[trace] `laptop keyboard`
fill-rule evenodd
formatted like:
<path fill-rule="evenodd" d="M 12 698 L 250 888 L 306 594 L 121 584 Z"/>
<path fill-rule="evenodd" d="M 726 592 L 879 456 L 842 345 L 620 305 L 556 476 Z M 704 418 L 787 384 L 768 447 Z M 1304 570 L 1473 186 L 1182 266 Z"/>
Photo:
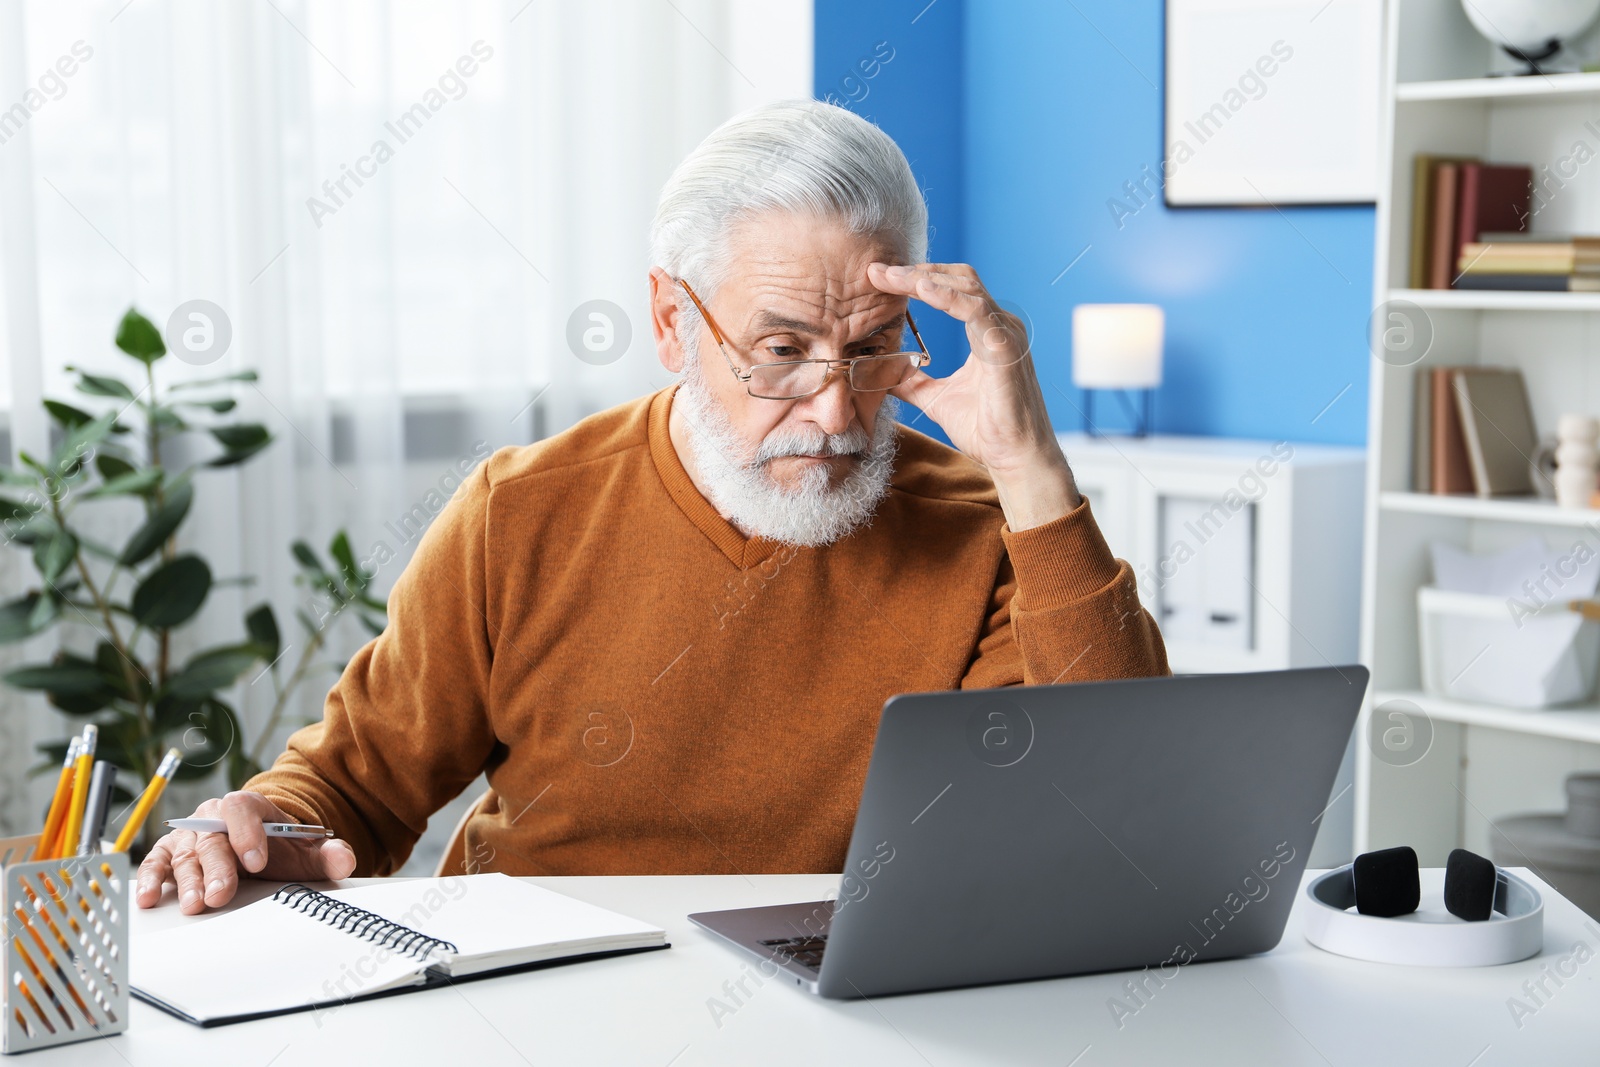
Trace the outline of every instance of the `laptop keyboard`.
<path fill-rule="evenodd" d="M 794 938 L 762 940 L 760 944 L 773 950 L 783 957 L 792 959 L 803 966 L 813 970 L 819 970 L 827 940 L 827 934 Z"/>

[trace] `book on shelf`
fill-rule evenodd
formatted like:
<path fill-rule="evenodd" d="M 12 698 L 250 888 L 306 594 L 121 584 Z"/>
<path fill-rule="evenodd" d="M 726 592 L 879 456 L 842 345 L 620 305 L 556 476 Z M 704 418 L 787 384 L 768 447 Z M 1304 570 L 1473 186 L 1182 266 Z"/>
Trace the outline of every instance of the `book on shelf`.
<path fill-rule="evenodd" d="M 1496 367 L 1461 368 L 1452 375 L 1455 396 L 1475 493 L 1481 498 L 1531 495 L 1534 491 L 1532 469 L 1539 442 L 1521 370 Z"/>
<path fill-rule="evenodd" d="M 1520 273 L 1511 272 L 1501 273 L 1465 272 L 1457 279 L 1453 287 L 1458 290 L 1468 290 L 1586 292 L 1600 292 L 1600 275 Z"/>
<path fill-rule="evenodd" d="M 1482 232 L 1519 231 L 1525 229 L 1531 212 L 1532 186 L 1532 167 L 1524 165 L 1499 165 L 1473 161 L 1459 164 L 1460 169 L 1456 226 L 1452 239 L 1452 266 L 1457 262 L 1462 244 L 1477 242 Z"/>
<path fill-rule="evenodd" d="M 1458 199 L 1460 164 L 1452 162 L 1440 162 L 1433 169 L 1431 230 L 1428 281 L 1427 288 L 1449 289 L 1457 257 L 1454 233 Z"/>
<path fill-rule="evenodd" d="M 1470 366 L 1419 367 L 1414 377 L 1412 444 L 1412 489 L 1417 493 L 1474 494 L 1482 498 L 1533 494 L 1531 459 L 1537 452 L 1537 435 L 1522 373 L 1514 368 Z"/>
<path fill-rule="evenodd" d="M 1434 202 L 1434 174 L 1436 166 L 1442 163 L 1457 163 L 1473 161 L 1473 157 L 1453 156 L 1419 153 L 1414 157 L 1413 172 L 1413 197 L 1411 221 L 1408 287 L 1415 289 L 1428 288 L 1432 247 Z"/>
<path fill-rule="evenodd" d="M 1431 369 L 1430 391 L 1432 408 L 1430 416 L 1430 488 L 1434 494 L 1473 493 L 1474 486 L 1454 388 L 1454 374 L 1461 368 L 1440 367 Z"/>
<path fill-rule="evenodd" d="M 1530 216 L 1532 200 L 1532 168 L 1526 165 L 1486 163 L 1471 157 L 1418 154 L 1413 161 L 1412 207 L 1408 280 L 1412 288 L 1449 289 L 1457 285 L 1466 246 L 1485 243 L 1484 235 L 1523 231 Z M 1520 267 L 1508 270 L 1484 269 L 1478 272 L 1501 275 L 1522 272 Z M 1515 259 L 1495 257 L 1498 262 L 1511 262 Z"/>
<path fill-rule="evenodd" d="M 1480 235 L 1480 241 L 1463 244 L 1457 265 L 1458 273 L 1454 287 L 1458 289 L 1486 290 L 1600 292 L 1600 237 L 1578 236 L 1559 238 L 1541 235 L 1541 240 L 1515 239 L 1536 236 L 1487 232 Z"/>

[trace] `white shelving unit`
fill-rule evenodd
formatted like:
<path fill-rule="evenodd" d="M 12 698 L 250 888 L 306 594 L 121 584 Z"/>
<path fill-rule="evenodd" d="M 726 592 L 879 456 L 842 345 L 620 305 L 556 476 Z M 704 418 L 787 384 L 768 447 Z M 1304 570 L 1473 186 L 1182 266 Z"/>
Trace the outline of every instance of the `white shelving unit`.
<path fill-rule="evenodd" d="M 1371 370 L 1368 479 L 1360 657 L 1373 671 L 1372 691 L 1359 728 L 1354 790 L 1356 850 L 1411 844 L 1426 865 L 1442 865 L 1449 849 L 1458 845 L 1488 854 L 1493 820 L 1510 813 L 1564 808 L 1563 779 L 1575 769 L 1600 768 L 1600 700 L 1584 707 L 1526 711 L 1445 700 L 1422 692 L 1415 591 L 1429 581 L 1428 545 L 1439 540 L 1486 553 L 1536 534 L 1564 547 L 1582 539 L 1600 550 L 1600 510 L 1560 510 L 1550 502 L 1434 496 L 1410 491 L 1413 387 L 1418 368 L 1450 364 L 1512 365 L 1524 371 L 1537 424 L 1547 433 L 1563 411 L 1600 414 L 1600 294 L 1407 290 L 1413 155 L 1419 152 L 1474 155 L 1487 161 L 1532 163 L 1537 183 L 1584 143 L 1593 155 L 1549 194 L 1531 222 L 1534 232 L 1600 234 L 1600 73 L 1487 79 L 1506 63 L 1468 24 L 1460 0 L 1389 0 L 1386 31 L 1386 75 L 1376 228 L 1375 307 L 1402 300 L 1421 309 L 1434 340 L 1422 364 L 1400 367 L 1374 358 Z M 1420 741 L 1402 755 L 1383 748 L 1372 736 L 1399 722 L 1389 712 L 1407 711 Z"/>

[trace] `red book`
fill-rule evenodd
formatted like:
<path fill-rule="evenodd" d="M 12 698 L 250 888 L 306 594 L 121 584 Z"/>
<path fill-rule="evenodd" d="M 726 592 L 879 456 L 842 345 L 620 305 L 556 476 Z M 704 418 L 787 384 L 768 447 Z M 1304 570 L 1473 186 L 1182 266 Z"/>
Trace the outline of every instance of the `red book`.
<path fill-rule="evenodd" d="M 1452 282 L 1460 273 L 1459 259 L 1462 245 L 1479 241 L 1479 234 L 1486 232 L 1522 232 L 1526 230 L 1531 208 L 1532 171 L 1529 166 L 1488 164 L 1472 162 L 1459 164 L 1456 223 L 1448 263 L 1448 271 Z"/>
<path fill-rule="evenodd" d="M 1428 258 L 1427 288 L 1446 289 L 1450 288 L 1459 247 L 1455 242 L 1455 232 L 1458 198 L 1459 175 L 1462 164 L 1455 162 L 1440 162 L 1434 169 L 1433 176 L 1431 242 Z"/>

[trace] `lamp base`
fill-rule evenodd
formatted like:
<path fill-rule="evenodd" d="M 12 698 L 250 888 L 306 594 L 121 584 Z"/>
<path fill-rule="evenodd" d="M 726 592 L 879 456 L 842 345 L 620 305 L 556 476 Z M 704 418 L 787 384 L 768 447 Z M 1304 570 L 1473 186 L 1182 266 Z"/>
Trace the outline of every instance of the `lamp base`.
<path fill-rule="evenodd" d="M 1084 432 L 1090 437 L 1104 437 L 1108 436 L 1094 421 L 1094 402 L 1096 394 L 1102 392 L 1115 393 L 1132 422 L 1132 427 L 1125 435 L 1137 438 L 1147 437 L 1153 428 L 1153 389 L 1127 390 L 1104 390 L 1085 388 L 1082 412 L 1084 419 Z M 1137 406 L 1130 397 L 1130 393 L 1138 394 Z"/>

